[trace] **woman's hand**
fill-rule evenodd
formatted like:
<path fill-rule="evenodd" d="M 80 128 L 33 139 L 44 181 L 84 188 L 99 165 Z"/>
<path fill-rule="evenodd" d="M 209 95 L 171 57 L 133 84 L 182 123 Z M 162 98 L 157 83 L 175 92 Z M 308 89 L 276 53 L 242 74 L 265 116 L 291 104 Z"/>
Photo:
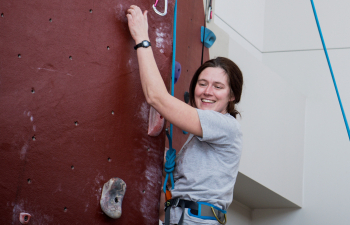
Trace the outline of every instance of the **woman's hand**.
<path fill-rule="evenodd" d="M 128 8 L 126 17 L 127 15 L 129 29 L 132 37 L 135 41 L 136 45 L 144 40 L 148 40 L 149 42 L 148 30 L 147 13 L 147 9 L 143 14 L 139 7 L 134 5 L 131 5 L 129 9 Z"/>

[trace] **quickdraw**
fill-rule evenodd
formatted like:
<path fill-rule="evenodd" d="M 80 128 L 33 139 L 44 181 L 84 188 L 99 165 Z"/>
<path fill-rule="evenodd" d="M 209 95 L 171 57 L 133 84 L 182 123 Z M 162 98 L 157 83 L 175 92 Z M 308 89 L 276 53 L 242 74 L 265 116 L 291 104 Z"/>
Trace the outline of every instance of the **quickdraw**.
<path fill-rule="evenodd" d="M 152 5 L 154 11 L 159 15 L 161 16 L 165 16 L 167 13 L 167 7 L 168 3 L 167 0 L 165 0 L 165 4 L 164 11 L 163 13 L 159 12 L 156 8 L 158 1 L 159 0 L 156 0 L 155 4 L 153 4 L 153 7 Z"/>
<path fill-rule="evenodd" d="M 209 5 L 207 9 L 207 23 L 211 23 L 209 22 L 211 21 L 213 17 L 212 16 L 212 0 L 210 0 L 209 3 Z"/>

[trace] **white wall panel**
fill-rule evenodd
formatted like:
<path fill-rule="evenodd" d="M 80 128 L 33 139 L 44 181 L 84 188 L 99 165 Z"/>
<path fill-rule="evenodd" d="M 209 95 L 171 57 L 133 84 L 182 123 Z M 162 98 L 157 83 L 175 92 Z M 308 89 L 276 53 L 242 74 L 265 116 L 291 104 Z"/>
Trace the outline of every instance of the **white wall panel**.
<path fill-rule="evenodd" d="M 258 49 L 263 50 L 264 23 L 265 0 L 258 0 L 260 1 L 253 0 L 247 0 L 243 1 L 239 0 L 219 0 L 215 2 L 215 14 L 219 17 L 233 29 L 247 40 Z"/>
<path fill-rule="evenodd" d="M 263 48 L 264 52 L 273 51 L 320 49 L 322 48 L 322 45 L 319 36 L 310 1 L 300 0 L 287 1 L 273 0 L 266 0 L 265 12 L 264 35 L 264 41 Z M 326 43 L 327 48 L 337 48 L 350 47 L 350 17 L 348 16 L 350 12 L 350 1 L 342 0 L 331 1 L 321 0 L 314 0 L 315 5 L 322 30 Z"/>
<path fill-rule="evenodd" d="M 234 41 L 230 39 L 230 50 L 229 55 L 232 60 L 236 62 L 243 72 L 245 81 L 243 95 L 239 107 L 242 113 L 241 123 L 244 136 L 243 155 L 241 160 L 240 171 L 249 177 L 289 200 L 300 206 L 302 205 L 302 189 L 304 134 L 305 97 L 293 88 L 279 76 L 264 65 Z"/>

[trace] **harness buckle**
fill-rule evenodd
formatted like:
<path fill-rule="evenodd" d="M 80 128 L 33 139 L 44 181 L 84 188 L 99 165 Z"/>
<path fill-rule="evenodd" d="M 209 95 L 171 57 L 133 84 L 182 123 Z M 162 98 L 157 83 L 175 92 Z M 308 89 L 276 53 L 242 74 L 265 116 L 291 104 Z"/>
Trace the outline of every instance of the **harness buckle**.
<path fill-rule="evenodd" d="M 180 199 L 181 198 L 175 198 L 177 199 L 173 199 L 175 200 L 174 204 L 172 204 L 172 207 L 176 208 L 178 206 Z"/>

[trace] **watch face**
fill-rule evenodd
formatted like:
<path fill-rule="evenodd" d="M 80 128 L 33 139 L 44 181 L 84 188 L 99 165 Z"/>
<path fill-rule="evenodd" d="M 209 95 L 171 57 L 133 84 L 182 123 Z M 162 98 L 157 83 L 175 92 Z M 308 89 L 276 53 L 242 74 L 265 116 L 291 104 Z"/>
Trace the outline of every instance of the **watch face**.
<path fill-rule="evenodd" d="M 143 47 L 148 47 L 149 46 L 149 42 L 147 41 L 143 41 L 142 43 Z"/>

